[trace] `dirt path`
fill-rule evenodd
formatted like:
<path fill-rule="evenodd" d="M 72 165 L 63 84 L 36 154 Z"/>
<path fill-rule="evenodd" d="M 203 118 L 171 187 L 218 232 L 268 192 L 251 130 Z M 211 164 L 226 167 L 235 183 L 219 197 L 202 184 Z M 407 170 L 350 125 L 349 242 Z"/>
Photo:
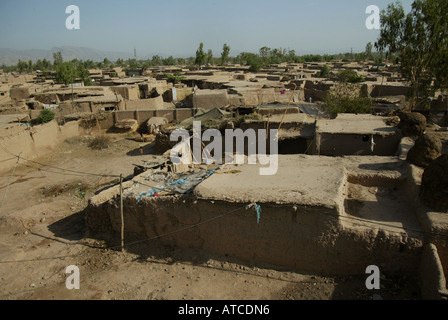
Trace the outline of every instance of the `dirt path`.
<path fill-rule="evenodd" d="M 90 150 L 86 138 L 76 138 L 65 142 L 51 154 L 35 161 L 46 165 L 22 161 L 16 170 L 0 213 L 0 299 L 98 299 L 207 300 L 212 299 L 225 300 L 292 299 L 296 300 L 317 299 L 372 299 L 373 295 L 387 299 L 409 299 L 418 298 L 419 293 L 414 280 L 383 278 L 383 289 L 373 292 L 365 290 L 365 276 L 333 278 L 277 270 L 273 267 L 248 265 L 233 259 L 213 258 L 198 251 L 154 248 L 152 256 L 147 257 L 100 248 L 105 244 L 94 239 L 86 239 L 83 212 L 89 198 L 98 190 L 117 182 L 117 178 L 78 174 L 73 171 L 109 175 L 132 176 L 134 165 L 152 157 L 150 144 L 144 144 L 144 156 L 139 153 L 140 142 L 134 141 L 132 136 L 114 135 L 108 149 Z M 68 290 L 65 285 L 68 275 L 64 272 L 69 265 L 78 265 L 80 272 L 80 290 Z M 0 195 L 4 194 L 11 173 L 6 171 L 0 178 Z M 62 171 L 57 168 L 67 169 L 72 171 Z"/>

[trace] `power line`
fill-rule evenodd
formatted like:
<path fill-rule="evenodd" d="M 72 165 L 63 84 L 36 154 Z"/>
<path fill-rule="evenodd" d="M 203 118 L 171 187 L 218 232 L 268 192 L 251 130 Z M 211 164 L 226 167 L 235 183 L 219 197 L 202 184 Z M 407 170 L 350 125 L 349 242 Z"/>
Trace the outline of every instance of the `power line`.
<path fill-rule="evenodd" d="M 204 221 L 190 226 L 176 230 L 172 232 L 149 238 L 129 243 L 123 245 L 126 247 L 153 240 L 168 236 L 187 230 L 191 229 L 204 224 L 221 218 L 225 216 L 233 213 L 244 208 L 243 206 L 239 208 L 235 209 L 220 215 L 214 217 Z M 19 260 L 10 260 L 0 261 L 0 264 L 30 262 L 52 260 L 60 259 L 77 256 L 82 254 L 82 252 L 79 253 L 70 255 L 51 257 L 31 259 Z M 93 247 L 88 245 L 81 242 L 71 243 L 74 245 L 81 245 L 90 248 L 94 248 L 104 250 L 111 250 L 121 248 L 121 245 L 101 248 L 102 247 Z M 47 239 L 60 242 L 60 240 L 48 237 L 46 237 Z M 37 235 L 36 233 L 30 232 L 32 234 Z M 26 226 L 25 229 L 30 230 Z"/>
<path fill-rule="evenodd" d="M 17 158 L 16 156 L 13 157 L 8 159 L 2 160 L 0 162 L 1 163 L 5 162 L 10 161 Z"/>
<path fill-rule="evenodd" d="M 20 159 L 22 159 L 28 162 L 61 171 L 63 172 L 58 172 L 40 168 L 33 168 L 40 171 L 44 171 L 57 174 L 64 174 L 78 176 L 89 176 L 106 177 L 121 178 L 117 175 L 112 175 L 98 174 L 78 171 L 69 169 L 65 169 L 31 160 L 22 157 L 11 152 L 2 145 L 0 143 L 0 147 L 6 152 L 14 156 L 15 157 L 3 161 L 11 160 L 17 157 L 17 162 L 10 177 L 10 178 L 10 182 L 19 163 Z M 445 234 L 433 232 L 429 232 L 405 227 L 400 227 L 385 223 L 366 220 L 351 216 L 338 216 L 336 217 L 332 215 L 319 212 L 317 213 L 339 220 L 354 220 L 364 223 L 362 224 L 356 224 L 373 230 L 373 228 L 365 224 L 367 224 L 392 228 L 395 229 L 401 229 L 407 232 L 412 232 L 424 236 L 431 236 L 448 237 L 448 234 Z M 165 234 L 129 243 L 123 246 L 126 247 L 145 242 L 168 236 L 187 230 L 191 229 L 204 224 L 221 218 L 242 209 L 242 207 L 228 212 L 196 224 Z M 58 259 L 62 257 L 55 257 L 53 258 L 44 258 L 33 260 L 21 260 L 24 261 L 38 261 L 48 259 Z M 2 208 L 6 193 L 10 183 L 9 182 L 4 194 L 0 209 Z M 112 247 L 100 248 L 103 249 L 115 249 L 121 246 L 110 246 Z M 0 261 L 0 263 L 7 263 L 20 262 L 22 261 Z M 390 232 L 397 233 L 403 235 L 402 231 L 387 230 Z M 267 207 L 280 207 L 284 208 L 286 206 L 276 205 L 277 206 L 269 205 Z M 153 188 L 153 187 L 140 182 L 134 182 L 136 183 Z M 417 237 L 408 234 L 409 238 L 417 239 Z M 24 165 L 31 168 L 34 167 Z M 85 244 L 79 243 L 79 244 L 83 245 Z"/>
<path fill-rule="evenodd" d="M 77 173 L 63 172 L 53 171 L 48 169 L 40 168 L 29 165 L 24 164 L 26 167 L 40 171 L 57 174 L 64 175 L 76 176 L 80 177 L 91 176 L 91 174 L 81 173 Z M 112 177 L 108 175 L 96 175 L 94 176 L 105 177 Z M 115 178 L 115 176 L 112 176 L 113 177 Z"/>
<path fill-rule="evenodd" d="M 141 240 L 140 240 L 125 244 L 124 247 L 132 246 L 141 243 L 158 239 L 164 237 L 168 236 L 184 231 L 197 227 L 204 224 L 221 218 L 228 215 L 245 208 L 246 207 L 242 207 L 235 209 L 226 213 L 214 217 L 204 221 L 184 228 L 168 233 L 153 237 Z M 120 246 L 114 246 L 112 247 L 107 248 L 109 249 L 116 249 L 122 247 Z"/>
<path fill-rule="evenodd" d="M 425 232 L 420 230 L 402 227 L 398 227 L 393 225 L 360 219 L 355 217 L 347 216 L 340 216 L 336 217 L 332 215 L 324 213 L 318 213 L 337 220 L 342 219 L 356 220 L 364 223 L 362 224 L 356 224 L 373 230 L 373 227 L 366 225 L 366 223 L 375 225 L 384 226 L 397 229 L 399 228 L 407 231 L 411 231 L 423 235 L 448 237 L 448 234 L 444 234 L 431 232 Z M 146 242 L 158 239 L 191 229 L 226 216 L 246 208 L 246 205 L 206 220 L 199 223 L 157 236 L 124 244 L 124 247 L 127 247 Z M 23 260 L 0 261 L 0 264 L 9 263 L 32 262 L 59 259 L 76 256 L 82 254 L 82 252 L 80 253 L 71 255 L 61 256 L 42 258 Z M 105 247 L 95 247 L 89 246 L 80 242 L 72 244 L 74 245 L 79 245 L 104 250 L 112 250 L 121 248 L 121 245 Z M 268 205 L 263 207 L 280 208 L 285 208 L 285 206 L 279 205 Z M 403 236 L 403 232 L 388 230 L 390 232 L 397 233 Z M 416 236 L 408 235 L 411 239 L 418 239 Z M 50 240 L 61 241 L 53 238 L 48 238 Z"/>
<path fill-rule="evenodd" d="M 0 261 L 0 264 L 15 263 L 22 263 L 29 262 L 44 261 L 60 259 L 68 258 L 80 255 L 82 253 L 78 253 L 76 254 L 61 256 L 52 257 L 40 258 L 33 259 L 15 260 L 10 260 Z"/>
<path fill-rule="evenodd" d="M 65 173 L 69 172 L 72 173 L 82 176 L 90 176 L 105 177 L 109 177 L 117 178 L 121 177 L 118 175 L 98 174 L 79 171 L 68 169 L 61 168 L 47 164 L 45 164 L 32 160 L 22 157 L 19 158 L 22 159 L 28 162 L 36 164 L 42 166 L 62 171 Z M 0 147 L 6 152 L 12 155 L 16 158 L 20 157 L 19 156 L 11 152 L 1 144 L 0 143 Z M 52 171 L 54 172 L 51 173 L 61 174 L 62 173 Z M 42 170 L 44 169 L 38 168 L 35 169 Z"/>
<path fill-rule="evenodd" d="M 80 175 L 86 175 L 102 177 L 111 177 L 118 178 L 121 176 L 117 175 L 113 175 L 99 174 L 84 172 L 68 169 L 61 168 L 46 164 L 24 158 L 22 158 L 23 160 L 39 165 L 46 167 L 53 168 L 51 169 L 59 170 L 65 172 L 69 172 L 74 173 Z"/>
<path fill-rule="evenodd" d="M 10 177 L 9 180 L 8 184 L 3 195 L 2 201 L 0 205 L 0 212 L 3 206 L 6 195 L 12 180 L 13 176 L 18 165 L 20 160 L 20 156 L 21 154 L 18 155 L 17 161 L 14 167 Z"/>

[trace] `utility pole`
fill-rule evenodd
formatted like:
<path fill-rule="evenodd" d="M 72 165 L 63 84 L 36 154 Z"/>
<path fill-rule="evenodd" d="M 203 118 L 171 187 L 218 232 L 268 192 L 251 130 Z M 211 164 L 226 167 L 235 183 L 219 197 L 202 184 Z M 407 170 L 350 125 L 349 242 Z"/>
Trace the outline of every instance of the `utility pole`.
<path fill-rule="evenodd" d="M 123 201 L 123 186 L 122 184 L 123 180 L 123 176 L 124 175 L 120 174 L 120 204 L 121 222 L 121 249 L 123 253 L 124 251 L 124 218 Z"/>

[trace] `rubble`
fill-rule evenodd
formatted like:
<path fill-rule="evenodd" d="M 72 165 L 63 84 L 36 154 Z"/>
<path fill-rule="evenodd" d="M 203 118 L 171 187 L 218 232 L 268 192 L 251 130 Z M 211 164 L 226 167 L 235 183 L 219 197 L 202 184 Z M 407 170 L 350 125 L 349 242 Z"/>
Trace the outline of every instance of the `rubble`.
<path fill-rule="evenodd" d="M 414 146 L 409 151 L 407 158 L 407 160 L 416 165 L 422 167 L 426 168 L 430 163 L 441 155 L 442 149 L 442 144 L 440 140 L 436 135 L 428 134 L 424 134 L 417 139 Z"/>

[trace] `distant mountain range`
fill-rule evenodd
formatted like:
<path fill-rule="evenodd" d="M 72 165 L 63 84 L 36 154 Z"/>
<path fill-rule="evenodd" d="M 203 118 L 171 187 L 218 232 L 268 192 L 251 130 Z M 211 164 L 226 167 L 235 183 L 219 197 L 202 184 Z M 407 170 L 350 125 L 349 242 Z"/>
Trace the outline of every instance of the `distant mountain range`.
<path fill-rule="evenodd" d="M 61 51 L 64 61 L 69 61 L 75 59 L 84 60 L 103 61 L 105 57 L 111 61 L 115 61 L 120 58 L 125 60 L 134 57 L 133 52 L 122 52 L 104 51 L 83 47 L 61 46 L 63 47 L 55 47 L 50 50 L 33 49 L 25 50 L 17 50 L 4 48 L 0 48 L 0 65 L 4 65 L 8 66 L 17 64 L 19 60 L 28 62 L 30 60 L 34 61 L 46 59 L 53 62 L 53 53 Z M 140 58 L 145 59 L 154 55 L 148 55 Z"/>

